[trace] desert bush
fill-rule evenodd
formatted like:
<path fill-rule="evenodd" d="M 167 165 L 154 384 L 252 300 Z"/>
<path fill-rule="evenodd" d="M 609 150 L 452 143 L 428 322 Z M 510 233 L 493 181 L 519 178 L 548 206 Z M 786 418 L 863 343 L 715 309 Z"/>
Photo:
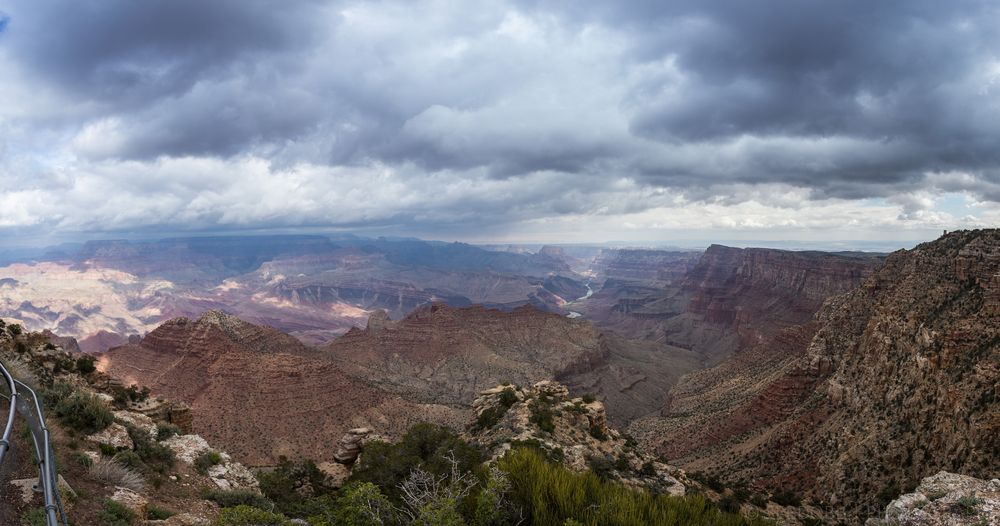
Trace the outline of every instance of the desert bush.
<path fill-rule="evenodd" d="M 469 426 L 470 431 L 475 432 L 483 430 L 487 430 L 495 426 L 503 417 L 507 413 L 508 408 L 502 405 L 489 407 L 482 411 L 477 417 L 474 423 Z"/>
<path fill-rule="evenodd" d="M 97 360 L 92 356 L 86 355 L 78 358 L 75 363 L 76 371 L 82 374 L 86 375 L 96 371 L 95 361 Z"/>
<path fill-rule="evenodd" d="M 589 434 L 594 438 L 601 441 L 606 441 L 608 438 L 608 436 L 604 430 L 599 426 L 595 425 L 590 427 Z"/>
<path fill-rule="evenodd" d="M 175 460 L 173 451 L 168 447 L 157 442 L 152 439 L 147 431 L 126 423 L 125 426 L 133 443 L 133 449 L 148 469 L 147 473 L 165 473 L 169 468 L 173 466 Z"/>
<path fill-rule="evenodd" d="M 91 434 L 103 430 L 113 423 L 114 417 L 110 409 L 98 398 L 94 395 L 77 391 L 57 403 L 54 410 L 56 415 L 64 425 L 82 433 Z"/>
<path fill-rule="evenodd" d="M 553 419 L 554 415 L 550 405 L 541 401 L 537 401 L 531 404 L 531 414 L 528 420 L 538 426 L 540 430 L 551 433 L 554 432 L 555 428 Z"/>
<path fill-rule="evenodd" d="M 167 439 L 173 436 L 181 434 L 181 429 L 177 426 L 173 424 L 167 423 L 157 423 L 157 441 L 162 441 Z"/>
<path fill-rule="evenodd" d="M 103 508 L 98 517 L 102 526 L 131 526 L 136 520 L 135 513 L 125 506 L 110 499 L 105 499 Z"/>
<path fill-rule="evenodd" d="M 262 472 L 257 475 L 262 493 L 275 504 L 277 510 L 291 517 L 306 517 L 322 513 L 324 507 L 329 505 L 335 490 L 328 480 L 326 475 L 310 460 L 295 462 L 281 456 L 277 467 L 269 472 Z"/>
<path fill-rule="evenodd" d="M 148 466 L 144 463 L 141 457 L 135 452 L 131 450 L 124 450 L 118 452 L 112 457 L 114 461 L 126 467 L 141 473 L 148 472 L 149 470 Z"/>
<path fill-rule="evenodd" d="M 165 520 L 176 514 L 168 510 L 154 506 L 149 506 L 147 510 L 146 517 L 147 520 Z"/>
<path fill-rule="evenodd" d="M 285 526 L 292 523 L 283 515 L 246 505 L 239 505 L 234 507 L 222 509 L 216 522 L 216 526 Z"/>
<path fill-rule="evenodd" d="M 88 473 L 91 478 L 111 486 L 120 486 L 138 492 L 142 492 L 145 488 L 145 481 L 142 475 L 111 458 L 102 457 L 92 464 L 88 469 Z"/>
<path fill-rule="evenodd" d="M 39 394 L 44 402 L 46 409 L 53 409 L 59 404 L 71 396 L 76 392 L 76 388 L 70 383 L 63 381 L 54 381 L 50 386 L 40 390 Z"/>
<path fill-rule="evenodd" d="M 117 408 L 122 409 L 126 408 L 131 403 L 135 403 L 144 401 L 149 398 L 150 390 L 146 387 L 140 388 L 135 385 L 130 385 L 126 387 L 112 385 L 110 389 L 114 404 Z"/>
<path fill-rule="evenodd" d="M 253 491 L 245 490 L 208 490 L 201 494 L 203 499 L 213 501 L 222 508 L 229 508 L 243 505 L 262 509 L 270 511 L 274 509 L 274 504 L 264 496 Z"/>
<path fill-rule="evenodd" d="M 203 475 L 207 475 L 209 469 L 221 463 L 223 459 L 218 451 L 208 450 L 201 453 L 194 461 L 194 466 L 197 472 Z"/>
<path fill-rule="evenodd" d="M 332 511 L 333 524 L 348 526 L 388 526 L 404 524 L 402 517 L 386 496 L 373 484 L 368 482 L 353 483 L 343 488 Z"/>
<path fill-rule="evenodd" d="M 449 429 L 431 424 L 418 424 L 410 428 L 399 443 L 393 444 L 377 441 L 367 444 L 359 464 L 354 467 L 350 480 L 354 482 L 372 482 L 392 500 L 398 500 L 401 496 L 399 487 L 409 476 L 414 468 L 418 467 L 435 476 L 449 476 L 452 471 L 452 456 L 458 463 L 459 471 L 463 473 L 477 470 L 484 459 L 481 450 L 466 442 Z"/>
<path fill-rule="evenodd" d="M 45 509 L 40 507 L 38 507 L 29 509 L 21 518 L 21 526 L 47 526 L 47 521 Z"/>
<path fill-rule="evenodd" d="M 671 497 L 633 490 L 617 483 L 602 481 L 593 473 L 574 473 L 563 467 L 546 461 L 541 455 L 529 449 L 520 449 L 511 452 L 499 461 L 499 466 L 508 476 L 511 482 L 511 499 L 525 511 L 527 523 L 538 526 L 563 526 L 569 519 L 587 525 L 634 526 L 651 524 L 664 525 L 699 525 L 730 526 L 767 524 L 761 520 L 747 518 L 723 512 L 700 496 Z"/>

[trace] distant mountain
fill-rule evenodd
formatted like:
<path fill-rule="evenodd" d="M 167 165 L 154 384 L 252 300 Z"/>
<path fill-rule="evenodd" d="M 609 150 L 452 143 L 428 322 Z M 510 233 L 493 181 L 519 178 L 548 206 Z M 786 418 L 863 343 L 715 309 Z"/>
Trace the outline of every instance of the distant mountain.
<path fill-rule="evenodd" d="M 856 289 L 828 299 L 822 309 L 806 323 L 777 331 L 716 367 L 686 376 L 674 389 L 661 414 L 635 422 L 630 430 L 668 459 L 692 470 L 708 470 L 729 481 L 746 480 L 754 486 L 785 489 L 806 494 L 832 507 L 835 519 L 850 522 L 879 513 L 889 499 L 942 469 L 988 479 L 1000 472 L 1000 299 L 1000 230 L 956 231 L 932 242 L 890 255 L 883 266 Z M 794 304 L 780 306 L 777 319 L 793 320 L 802 310 Z M 803 280 L 799 296 L 813 302 L 820 298 Z"/>
<path fill-rule="evenodd" d="M 583 277 L 571 271 L 565 262 L 543 254 L 488 251 L 468 244 L 388 238 L 375 239 L 338 235 L 336 241 L 317 235 L 176 237 L 153 241 L 95 240 L 41 262 L 0 267 L 0 315 L 23 321 L 30 330 L 49 330 L 78 339 L 86 351 L 99 352 L 134 335 L 142 335 L 171 317 L 197 317 L 211 309 L 224 309 L 252 322 L 275 326 L 311 344 L 324 343 L 355 325 L 363 325 L 371 311 L 386 310 L 397 319 L 422 306 L 441 301 L 457 307 L 478 304 L 509 310 L 528 303 L 542 310 L 566 314 L 564 304 L 586 293 Z"/>

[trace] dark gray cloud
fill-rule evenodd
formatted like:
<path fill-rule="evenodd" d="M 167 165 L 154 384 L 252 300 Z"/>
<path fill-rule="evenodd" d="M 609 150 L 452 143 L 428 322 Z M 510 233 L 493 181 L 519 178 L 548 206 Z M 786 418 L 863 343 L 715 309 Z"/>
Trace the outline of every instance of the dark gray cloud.
<path fill-rule="evenodd" d="M 785 210 L 801 199 L 885 202 L 901 208 L 891 215 L 935 225 L 919 207 L 935 207 L 934 194 L 958 193 L 989 208 L 1000 202 L 1000 19 L 996 2 L 774 0 L 579 2 L 560 0 L 457 2 L 354 2 L 175 1 L 15 0 L 0 7 L 0 65 L 10 77 L 0 97 L 0 194 L 13 203 L 59 198 L 88 203 L 94 192 L 118 188 L 129 193 L 115 207 L 146 202 L 151 211 L 115 213 L 98 205 L 41 216 L 13 206 L 0 225 L 30 222 L 88 228 L 169 225 L 194 228 L 415 223 L 438 229 L 602 216 L 620 217 L 671 207 L 757 204 Z M 241 188 L 247 182 L 298 185 L 280 195 L 305 204 L 277 206 Z M 317 195 L 346 208 L 327 211 Z M 756 219 L 732 218 L 733 225 L 757 225 Z M 490 197 L 483 188 L 506 193 Z"/>

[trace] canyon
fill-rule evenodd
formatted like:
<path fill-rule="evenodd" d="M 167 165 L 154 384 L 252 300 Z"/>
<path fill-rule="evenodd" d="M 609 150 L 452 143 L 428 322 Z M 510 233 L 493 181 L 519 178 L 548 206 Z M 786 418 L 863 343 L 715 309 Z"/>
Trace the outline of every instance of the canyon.
<path fill-rule="evenodd" d="M 722 362 L 719 366 L 682 377 L 659 414 L 635 421 L 629 428 L 641 441 L 666 459 L 689 469 L 709 471 L 726 480 L 798 491 L 835 510 L 834 518 L 846 521 L 877 514 L 900 489 L 912 489 L 921 479 L 942 469 L 985 479 L 996 477 L 1000 447 L 1000 412 L 997 405 L 1000 365 L 1000 230 L 954 232 L 910 250 L 893 253 L 879 269 L 854 290 L 828 299 L 820 310 L 807 322 L 782 329 Z"/>
<path fill-rule="evenodd" d="M 636 438 L 641 449 L 669 464 L 763 494 L 786 492 L 804 497 L 827 519 L 851 523 L 878 514 L 894 498 L 941 469 L 987 480 L 995 475 L 1000 451 L 997 394 L 1000 333 L 1000 231 L 956 231 L 936 241 L 891 254 L 794 251 L 712 245 L 703 252 L 606 248 L 491 251 L 466 245 L 399 240 L 297 240 L 274 250 L 231 255 L 239 243 L 222 243 L 221 256 L 196 243 L 176 250 L 198 264 L 173 266 L 149 247 L 114 244 L 88 248 L 86 261 L 19 263 L 5 268 L 3 309 L 46 329 L 60 347 L 99 352 L 98 367 L 124 385 L 135 384 L 191 406 L 193 430 L 250 466 L 273 466 L 282 456 L 326 461 L 323 444 L 359 427 L 392 440 L 418 421 L 462 430 L 477 413 L 473 403 L 485 390 L 557 380 L 573 397 L 594 397 L 607 409 L 600 419 Z M 74 341 L 73 330 L 88 334 Z"/>

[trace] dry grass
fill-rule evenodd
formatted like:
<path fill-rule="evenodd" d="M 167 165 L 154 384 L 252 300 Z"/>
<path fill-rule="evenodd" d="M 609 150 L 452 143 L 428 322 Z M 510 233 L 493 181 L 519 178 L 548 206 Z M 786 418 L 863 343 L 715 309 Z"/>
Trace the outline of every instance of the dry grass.
<path fill-rule="evenodd" d="M 110 458 L 102 457 L 92 464 L 88 471 L 89 476 L 94 479 L 112 486 L 116 486 L 126 488 L 138 492 L 142 492 L 145 488 L 145 480 L 140 474 Z"/>

